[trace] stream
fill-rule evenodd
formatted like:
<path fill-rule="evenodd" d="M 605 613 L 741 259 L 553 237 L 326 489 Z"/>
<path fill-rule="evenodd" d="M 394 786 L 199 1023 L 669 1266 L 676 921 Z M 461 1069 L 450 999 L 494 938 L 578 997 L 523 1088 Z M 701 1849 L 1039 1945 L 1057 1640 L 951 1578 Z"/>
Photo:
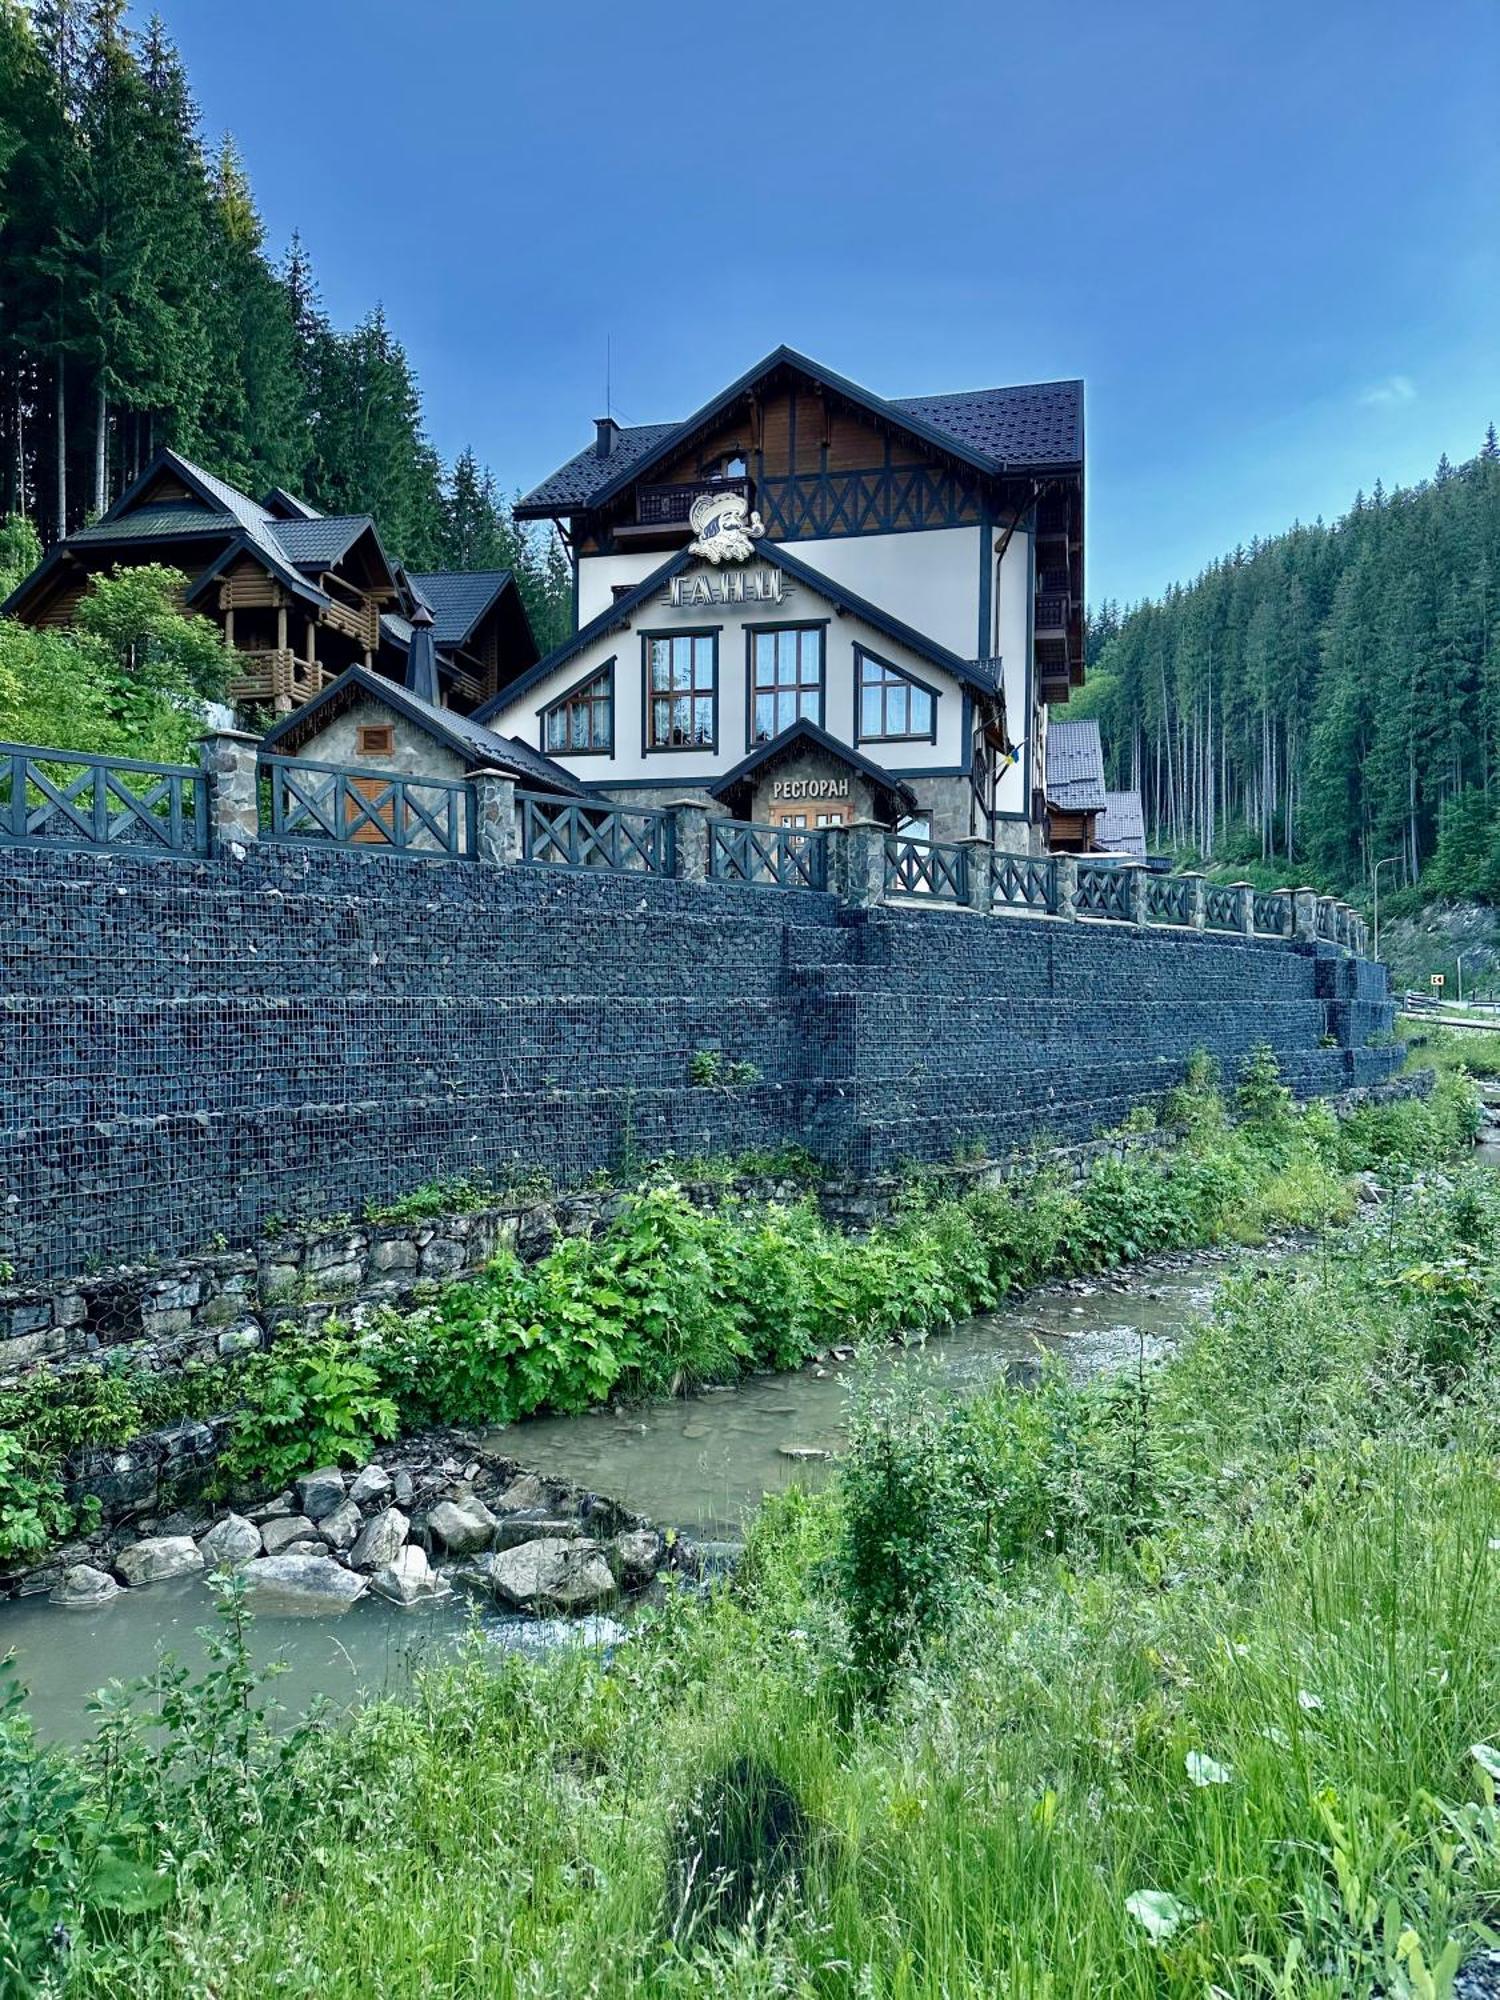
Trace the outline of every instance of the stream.
<path fill-rule="evenodd" d="M 827 1478 L 830 1458 L 840 1444 L 854 1363 L 831 1361 L 666 1403 L 529 1420 L 492 1434 L 506 1451 L 550 1476 L 574 1480 L 700 1540 L 733 1540 L 763 1493 Z M 1205 1253 L 1087 1282 L 1050 1287 L 907 1348 L 882 1350 L 873 1367 L 886 1374 L 903 1359 L 940 1394 L 967 1398 L 1043 1352 L 1055 1355 L 1078 1378 L 1158 1355 L 1190 1319 L 1205 1308 L 1227 1264 L 1224 1256 Z M 401 1693 L 419 1664 L 454 1653 L 474 1633 L 484 1645 L 538 1651 L 565 1644 L 601 1645 L 620 1635 L 609 1619 L 536 1621 L 480 1607 L 460 1591 L 445 1603 L 411 1612 L 368 1594 L 339 1619 L 257 1619 L 251 1644 L 259 1663 L 283 1662 L 271 1696 L 294 1715 L 322 1696 L 342 1708 L 374 1695 Z M 41 1734 L 69 1741 L 89 1732 L 88 1698 L 106 1681 L 146 1675 L 166 1650 L 194 1668 L 205 1659 L 198 1629 L 213 1622 L 213 1597 L 201 1577 L 127 1590 L 99 1610 L 60 1609 L 39 1598 L 0 1603 L 0 1658 L 11 1652 Z"/>

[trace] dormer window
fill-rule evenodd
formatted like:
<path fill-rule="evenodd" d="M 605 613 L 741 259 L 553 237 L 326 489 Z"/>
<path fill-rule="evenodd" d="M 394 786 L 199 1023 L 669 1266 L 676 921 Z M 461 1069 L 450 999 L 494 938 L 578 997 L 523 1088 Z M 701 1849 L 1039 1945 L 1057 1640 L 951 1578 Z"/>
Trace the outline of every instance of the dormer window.
<path fill-rule="evenodd" d="M 856 646 L 857 716 L 857 741 L 936 741 L 936 692 L 914 677 L 860 646 Z"/>
<path fill-rule="evenodd" d="M 614 695 L 614 664 L 612 660 L 598 672 L 576 685 L 543 711 L 543 748 L 552 755 L 611 755 L 613 751 Z"/>

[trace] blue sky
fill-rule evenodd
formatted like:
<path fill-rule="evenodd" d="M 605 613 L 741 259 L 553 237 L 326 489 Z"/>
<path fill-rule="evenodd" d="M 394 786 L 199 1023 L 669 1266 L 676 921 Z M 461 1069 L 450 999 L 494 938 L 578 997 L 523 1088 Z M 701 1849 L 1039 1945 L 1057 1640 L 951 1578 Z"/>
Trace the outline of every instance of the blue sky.
<path fill-rule="evenodd" d="M 1323 0 L 1009 8 L 987 4 L 598 4 L 524 8 L 494 0 L 258 0 L 254 12 L 201 0 L 159 0 L 186 58 L 208 129 L 237 135 L 276 251 L 300 227 L 334 319 L 347 323 L 382 299 L 419 372 L 433 441 L 447 457 L 470 442 L 508 487 L 528 485 L 585 442 L 603 405 L 608 340 L 616 414 L 635 423 L 681 417 L 782 340 L 884 394 L 917 394 L 1080 373 L 1089 392 L 1089 597 L 1151 593 L 1252 534 L 1343 510 L 1356 487 L 1425 477 L 1441 452 L 1468 457 L 1500 407 L 1500 13 L 1494 0 Z"/>

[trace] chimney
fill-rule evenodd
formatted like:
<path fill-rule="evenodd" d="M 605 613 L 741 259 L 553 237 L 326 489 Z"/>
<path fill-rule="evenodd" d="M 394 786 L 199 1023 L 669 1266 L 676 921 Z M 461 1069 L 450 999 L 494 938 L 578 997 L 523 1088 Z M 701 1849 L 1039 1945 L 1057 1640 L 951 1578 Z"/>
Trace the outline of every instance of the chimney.
<path fill-rule="evenodd" d="M 613 417 L 606 416 L 596 419 L 596 455 L 603 460 L 611 456 L 619 428 Z"/>

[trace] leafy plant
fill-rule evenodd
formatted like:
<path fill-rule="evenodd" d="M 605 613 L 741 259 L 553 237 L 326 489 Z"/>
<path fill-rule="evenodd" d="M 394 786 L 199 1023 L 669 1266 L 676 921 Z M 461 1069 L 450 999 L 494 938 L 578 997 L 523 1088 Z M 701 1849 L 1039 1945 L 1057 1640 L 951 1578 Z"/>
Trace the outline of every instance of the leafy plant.
<path fill-rule="evenodd" d="M 221 1461 L 222 1478 L 230 1484 L 283 1484 L 297 1473 L 325 1464 L 363 1464 L 372 1454 L 377 1441 L 396 1435 L 399 1418 L 395 1401 L 382 1391 L 379 1375 L 335 1330 L 314 1338 L 282 1338 L 266 1353 L 252 1356 L 242 1365 L 239 1376 L 240 1399 L 230 1446 Z"/>

